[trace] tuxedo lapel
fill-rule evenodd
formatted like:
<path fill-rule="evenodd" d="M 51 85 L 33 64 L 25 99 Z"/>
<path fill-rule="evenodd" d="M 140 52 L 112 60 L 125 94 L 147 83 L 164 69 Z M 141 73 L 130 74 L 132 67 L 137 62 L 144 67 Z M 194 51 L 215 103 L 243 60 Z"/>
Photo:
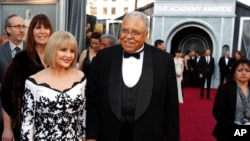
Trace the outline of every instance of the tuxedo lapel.
<path fill-rule="evenodd" d="M 153 82 L 153 73 L 152 52 L 150 48 L 150 47 L 145 44 L 144 49 L 144 56 L 142 72 L 140 82 L 139 91 L 138 93 L 136 105 L 135 120 L 139 118 L 146 110 L 150 102 L 152 94 Z M 109 93 L 108 91 L 109 99 L 109 103 L 112 111 L 116 116 L 117 118 L 121 120 L 121 103 L 122 103 L 121 99 L 122 90 L 121 92 L 122 82 L 122 61 L 123 57 L 122 52 L 122 47 L 121 49 L 117 49 L 113 54 L 113 59 L 110 70 L 109 83 Z"/>
<path fill-rule="evenodd" d="M 109 81 L 109 103 L 112 111 L 116 116 L 117 118 L 121 120 L 121 95 L 122 75 L 122 59 L 123 57 L 122 52 L 123 54 L 121 46 L 116 48 L 118 49 L 111 55 L 113 55 L 112 62 L 110 70 Z"/>
<path fill-rule="evenodd" d="M 139 92 L 137 98 L 136 109 L 135 116 L 135 120 L 139 118 L 146 110 L 150 102 L 152 94 L 153 82 L 153 68 L 152 55 L 152 51 L 150 47 L 148 45 L 144 44 L 144 56 L 142 72 L 140 81 Z"/>

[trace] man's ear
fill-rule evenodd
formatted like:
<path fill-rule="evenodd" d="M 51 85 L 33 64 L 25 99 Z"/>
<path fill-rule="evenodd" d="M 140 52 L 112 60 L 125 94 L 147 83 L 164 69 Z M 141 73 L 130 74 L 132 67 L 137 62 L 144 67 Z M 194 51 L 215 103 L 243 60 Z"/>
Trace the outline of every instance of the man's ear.
<path fill-rule="evenodd" d="M 6 27 L 6 29 L 5 29 L 7 34 L 10 34 L 10 29 L 11 31 L 10 27 Z"/>

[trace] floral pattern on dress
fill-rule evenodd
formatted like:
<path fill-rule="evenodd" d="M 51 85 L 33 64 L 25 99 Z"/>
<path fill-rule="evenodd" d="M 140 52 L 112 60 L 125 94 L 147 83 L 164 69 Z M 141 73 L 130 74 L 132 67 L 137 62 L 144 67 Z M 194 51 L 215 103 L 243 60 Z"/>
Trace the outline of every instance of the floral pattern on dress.
<path fill-rule="evenodd" d="M 75 82 L 71 88 L 61 91 L 52 88 L 47 84 L 37 84 L 35 80 L 31 78 L 28 78 L 25 83 L 25 93 L 23 98 L 22 115 L 21 136 L 21 140 L 26 141 L 78 141 L 85 137 L 85 119 L 86 115 L 85 106 L 85 99 L 84 92 L 86 81 L 84 77 L 81 82 Z"/>

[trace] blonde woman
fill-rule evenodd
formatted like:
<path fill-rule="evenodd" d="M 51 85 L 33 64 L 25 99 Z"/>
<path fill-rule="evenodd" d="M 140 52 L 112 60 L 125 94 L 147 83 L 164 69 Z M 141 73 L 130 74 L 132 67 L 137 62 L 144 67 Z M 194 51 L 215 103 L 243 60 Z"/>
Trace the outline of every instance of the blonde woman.
<path fill-rule="evenodd" d="M 86 81 L 83 73 L 75 67 L 77 62 L 77 43 L 75 38 L 70 32 L 58 31 L 51 35 L 51 36 L 47 43 L 44 55 L 44 61 L 49 67 L 29 77 L 25 83 L 25 93 L 23 99 L 22 115 L 21 136 L 21 140 L 27 140 L 31 141 L 36 140 L 68 140 L 81 141 L 85 139 L 85 101 L 84 90 Z"/>

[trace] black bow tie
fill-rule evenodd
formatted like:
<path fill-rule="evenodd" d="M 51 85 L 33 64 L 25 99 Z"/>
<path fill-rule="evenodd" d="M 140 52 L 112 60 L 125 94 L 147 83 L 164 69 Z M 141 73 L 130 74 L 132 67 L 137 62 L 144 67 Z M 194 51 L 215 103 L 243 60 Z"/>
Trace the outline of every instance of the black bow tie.
<path fill-rule="evenodd" d="M 142 51 L 135 53 L 129 53 L 125 51 L 124 52 L 124 58 L 127 58 L 132 57 L 130 56 L 137 58 L 135 59 L 140 59 L 140 54 L 143 50 Z"/>

